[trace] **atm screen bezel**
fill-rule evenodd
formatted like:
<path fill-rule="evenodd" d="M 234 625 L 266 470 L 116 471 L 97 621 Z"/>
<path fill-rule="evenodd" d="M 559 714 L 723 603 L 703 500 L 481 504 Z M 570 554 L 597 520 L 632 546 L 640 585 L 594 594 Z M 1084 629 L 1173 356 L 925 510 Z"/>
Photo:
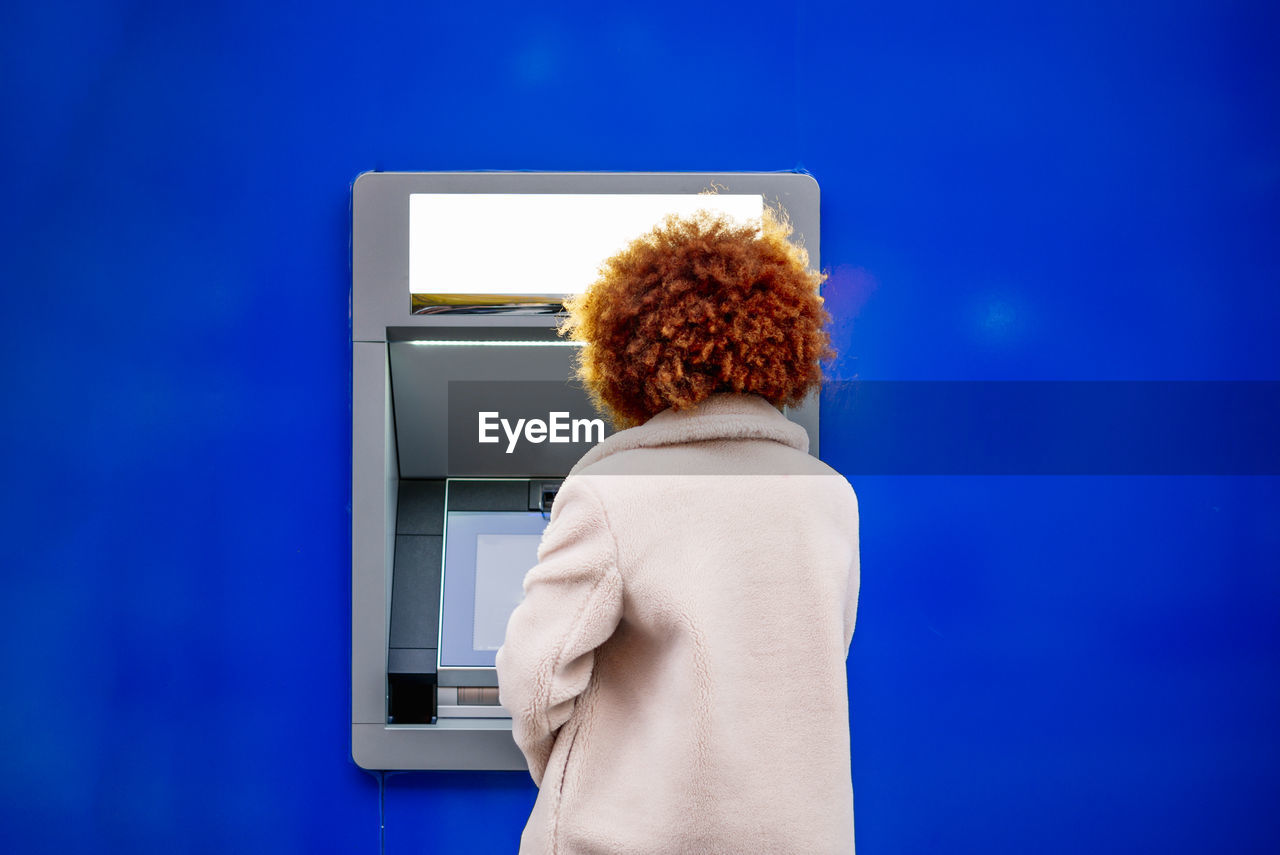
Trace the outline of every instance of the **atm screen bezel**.
<path fill-rule="evenodd" d="M 437 667 L 438 674 L 473 671 L 477 669 L 493 670 L 495 651 L 476 650 L 473 643 L 477 570 L 475 548 L 469 542 L 458 543 L 459 536 L 468 538 L 481 533 L 529 535 L 541 535 L 548 523 L 548 516 L 538 511 L 496 510 L 447 510 L 445 515 L 443 547 L 441 561 L 441 612 Z M 465 525 L 469 521 L 482 522 L 491 519 L 489 526 Z M 452 549 L 450 542 L 451 531 L 454 539 Z M 459 524 L 456 529 L 452 524 L 455 520 Z"/>

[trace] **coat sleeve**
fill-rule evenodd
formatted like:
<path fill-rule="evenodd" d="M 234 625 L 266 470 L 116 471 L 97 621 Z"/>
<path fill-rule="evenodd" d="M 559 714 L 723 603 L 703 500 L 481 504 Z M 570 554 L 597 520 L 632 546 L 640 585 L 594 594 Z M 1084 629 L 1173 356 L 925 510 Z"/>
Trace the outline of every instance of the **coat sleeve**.
<path fill-rule="evenodd" d="M 599 499 L 579 477 L 565 480 L 554 502 L 551 518 L 538 550 L 538 564 L 524 577 L 524 598 L 510 617 L 503 646 L 495 654 L 501 704 L 512 714 L 514 739 L 526 758 L 534 782 L 540 786 L 559 729 L 571 718 L 577 697 L 587 688 L 594 664 L 594 650 L 614 633 L 622 613 L 622 581 L 618 572 L 615 542 Z"/>
<path fill-rule="evenodd" d="M 849 520 L 850 532 L 852 540 L 852 555 L 850 564 L 846 594 L 844 620 L 846 655 L 849 649 L 854 632 L 860 587 L 860 544 L 859 528 L 860 524 L 857 496 L 851 491 L 851 512 Z"/>

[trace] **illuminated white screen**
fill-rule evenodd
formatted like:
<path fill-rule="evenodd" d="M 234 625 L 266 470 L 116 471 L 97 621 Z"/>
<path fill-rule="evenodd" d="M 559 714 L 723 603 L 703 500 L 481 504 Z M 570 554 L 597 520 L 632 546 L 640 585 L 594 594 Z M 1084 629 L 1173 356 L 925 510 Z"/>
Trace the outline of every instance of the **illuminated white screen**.
<path fill-rule="evenodd" d="M 503 643 L 510 616 L 523 597 L 523 578 L 538 563 L 537 552 L 541 538 L 541 534 L 479 534 L 476 538 L 475 596 L 473 630 L 473 649 L 478 650 L 497 650 Z"/>
<path fill-rule="evenodd" d="M 450 295 L 536 295 L 561 296 L 580 292 L 596 279 L 602 263 L 671 214 L 686 216 L 702 209 L 725 214 L 741 221 L 757 218 L 764 212 L 761 195 L 679 194 L 410 194 L 409 282 L 411 294 Z"/>

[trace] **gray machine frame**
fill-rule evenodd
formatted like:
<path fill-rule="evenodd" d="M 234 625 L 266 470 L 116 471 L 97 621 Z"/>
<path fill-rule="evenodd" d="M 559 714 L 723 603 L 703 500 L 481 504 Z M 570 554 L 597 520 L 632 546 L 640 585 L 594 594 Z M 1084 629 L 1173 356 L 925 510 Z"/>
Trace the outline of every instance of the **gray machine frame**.
<path fill-rule="evenodd" d="M 786 211 L 815 268 L 819 268 L 819 188 L 812 176 L 796 173 L 362 173 L 353 184 L 351 329 L 352 343 L 352 706 L 351 753 L 356 764 L 370 770 L 437 769 L 526 769 L 525 761 L 512 739 L 509 718 L 439 719 L 437 724 L 388 725 L 388 655 L 399 477 L 389 342 L 431 338 L 555 339 L 554 315 L 412 314 L 409 307 L 409 196 L 414 193 L 695 194 L 716 186 L 729 193 L 759 194 Z M 790 418 L 808 429 L 813 454 L 818 450 L 818 401 L 816 393 L 803 406 L 787 411 Z"/>

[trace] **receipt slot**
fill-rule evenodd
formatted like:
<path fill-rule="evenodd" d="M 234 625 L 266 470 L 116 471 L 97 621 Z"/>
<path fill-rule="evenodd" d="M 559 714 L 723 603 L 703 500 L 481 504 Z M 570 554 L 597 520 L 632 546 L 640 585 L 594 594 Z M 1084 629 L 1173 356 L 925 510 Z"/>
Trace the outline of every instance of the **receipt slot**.
<path fill-rule="evenodd" d="M 545 529 L 560 484 L 578 458 L 612 431 L 572 377 L 577 344 L 557 335 L 562 300 L 590 284 L 602 262 L 670 213 L 688 214 L 705 207 L 740 219 L 758 216 L 765 204 L 783 206 L 817 266 L 818 187 L 811 177 L 798 174 L 364 173 L 353 184 L 352 295 L 352 757 L 364 769 L 525 769 L 525 763 L 511 736 L 511 715 L 499 704 L 494 658 Z M 816 450 L 817 397 L 788 414 L 808 429 Z"/>

